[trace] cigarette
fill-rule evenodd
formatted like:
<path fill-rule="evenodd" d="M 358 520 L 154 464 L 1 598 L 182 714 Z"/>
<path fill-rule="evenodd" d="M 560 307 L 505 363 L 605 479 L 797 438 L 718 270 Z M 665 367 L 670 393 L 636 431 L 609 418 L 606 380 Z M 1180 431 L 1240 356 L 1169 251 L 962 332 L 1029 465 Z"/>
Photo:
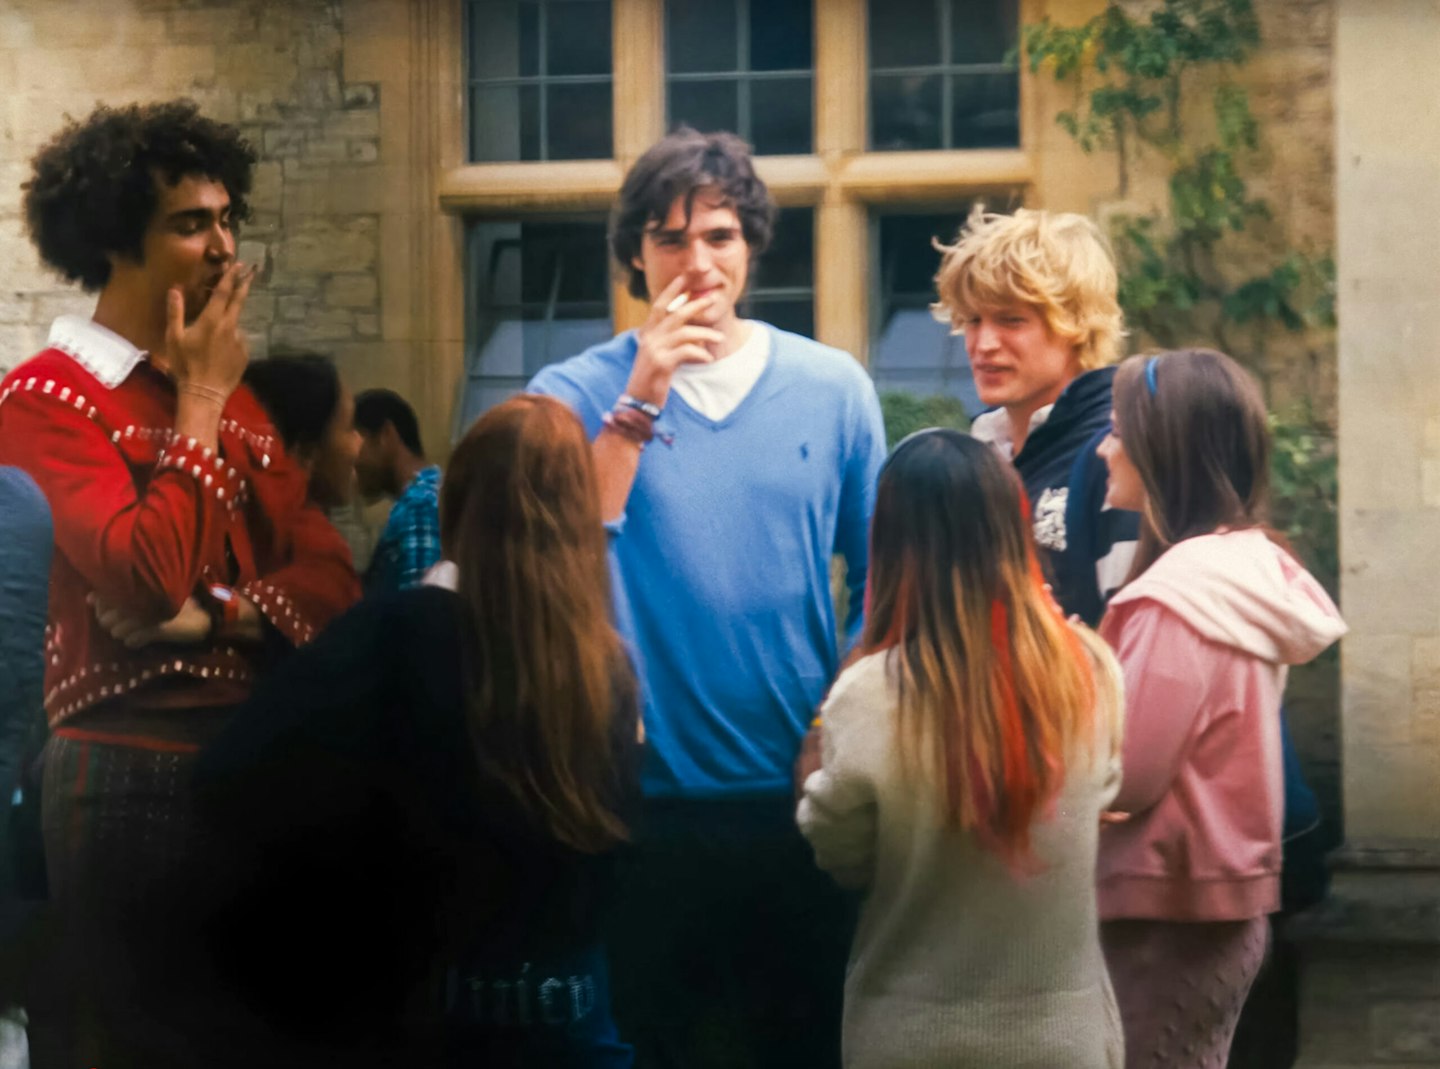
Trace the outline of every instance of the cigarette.
<path fill-rule="evenodd" d="M 689 300 L 689 296 L 688 292 L 683 292 L 670 301 L 665 308 L 667 314 L 676 312 L 686 304 Z"/>

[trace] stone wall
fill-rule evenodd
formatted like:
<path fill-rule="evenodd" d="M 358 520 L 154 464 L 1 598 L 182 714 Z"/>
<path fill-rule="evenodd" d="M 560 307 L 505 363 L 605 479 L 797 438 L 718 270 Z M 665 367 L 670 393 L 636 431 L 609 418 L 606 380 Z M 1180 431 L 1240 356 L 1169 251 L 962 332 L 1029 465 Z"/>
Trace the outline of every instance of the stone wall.
<path fill-rule="evenodd" d="M 1220 267 L 1232 282 L 1277 265 L 1289 249 L 1322 255 L 1333 250 L 1335 239 L 1334 199 L 1333 68 L 1335 0 L 1253 0 L 1261 29 L 1261 49 L 1242 67 L 1222 72 L 1198 71 L 1187 74 L 1181 118 L 1188 138 L 1213 140 L 1212 95 L 1220 76 L 1233 79 L 1246 88 L 1262 138 L 1259 152 L 1243 161 L 1251 195 L 1267 199 L 1271 220 L 1250 225 L 1254 239 L 1229 237 L 1222 246 L 1229 261 Z M 1169 166 L 1145 146 L 1132 146 L 1127 190 L 1121 198 L 1118 156 L 1101 148 L 1081 166 L 1063 131 L 1053 124 L 1054 112 L 1075 106 L 1070 85 L 1058 91 L 1046 77 L 1036 89 L 1041 99 L 1041 159 L 1053 158 L 1053 165 L 1042 166 L 1035 192 L 1039 205 L 1106 216 L 1116 213 L 1143 215 L 1167 210 Z M 1235 355 L 1264 370 L 1272 407 L 1283 409 L 1306 400 L 1322 418 L 1333 421 L 1336 411 L 1334 331 L 1324 330 L 1292 335 L 1274 334 L 1260 348 L 1248 331 L 1234 330 L 1227 342 Z M 1077 0 L 1051 1 L 1042 13 L 1061 25 L 1076 25 L 1105 5 Z M 1155 0 L 1123 0 L 1124 7 L 1141 16 L 1157 5 Z M 1216 345 L 1213 337 L 1196 341 Z"/>
<path fill-rule="evenodd" d="M 11 366 L 37 350 L 54 315 L 67 311 L 88 312 L 94 301 L 41 268 L 22 230 L 20 190 L 31 154 L 71 116 L 82 118 L 96 104 L 191 97 L 213 118 L 238 124 L 260 153 L 252 200 L 253 218 L 241 234 L 240 258 L 265 265 L 242 319 L 257 357 L 279 346 L 300 346 L 334 353 L 355 387 L 384 383 L 405 391 L 411 383 L 404 325 L 407 297 L 385 301 L 383 261 L 404 258 L 404 184 L 395 165 L 396 125 L 405 123 L 406 4 L 327 0 L 111 0 L 8 0 L 0 9 L 0 369 Z M 384 116 L 391 94 L 403 106 Z"/>

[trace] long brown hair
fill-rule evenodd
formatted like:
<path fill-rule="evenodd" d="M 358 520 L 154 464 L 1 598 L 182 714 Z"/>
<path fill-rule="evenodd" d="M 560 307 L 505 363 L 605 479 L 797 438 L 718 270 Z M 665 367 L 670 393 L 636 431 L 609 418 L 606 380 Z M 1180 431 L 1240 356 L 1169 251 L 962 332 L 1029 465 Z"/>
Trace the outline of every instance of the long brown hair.
<path fill-rule="evenodd" d="M 863 644 L 867 652 L 889 649 L 899 691 L 898 733 L 903 760 L 938 783 L 942 818 L 951 827 L 973 830 L 982 842 L 1018 868 L 1029 862 L 1030 830 L 1060 789 L 1074 745 L 1093 742 L 1096 688 L 1087 654 L 1043 584 L 1031 537 L 1023 489 L 1013 470 L 991 448 L 957 432 L 936 430 L 919 433 L 897 446 L 881 474 L 872 528 L 867 614 Z"/>
<path fill-rule="evenodd" d="M 473 425 L 452 455 L 440 496 L 442 548 L 459 572 L 458 590 L 472 613 L 475 639 L 468 712 L 472 739 L 483 768 L 500 781 L 522 810 L 562 843 L 586 852 L 600 851 L 626 836 L 616 811 L 617 751 L 628 721 L 632 739 L 636 693 L 634 679 L 610 616 L 609 575 L 595 469 L 582 424 L 559 400 L 524 394 L 493 408 Z"/>
<path fill-rule="evenodd" d="M 1262 528 L 1274 542 L 1288 549 L 1283 539 L 1269 525 L 1270 438 L 1264 402 L 1257 382 L 1229 356 L 1211 349 L 1184 349 L 1129 357 L 1117 370 L 1113 390 L 1115 432 L 1145 486 L 1146 502 L 1142 515 L 1140 543 L 1130 577 L 1136 578 L 1177 542 L 1222 528 Z"/>

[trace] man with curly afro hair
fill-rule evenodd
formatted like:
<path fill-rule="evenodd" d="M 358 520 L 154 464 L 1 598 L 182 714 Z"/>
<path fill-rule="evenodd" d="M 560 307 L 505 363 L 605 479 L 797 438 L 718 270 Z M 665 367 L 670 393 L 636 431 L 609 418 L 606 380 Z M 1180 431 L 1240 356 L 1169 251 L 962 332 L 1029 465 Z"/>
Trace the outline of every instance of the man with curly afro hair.
<path fill-rule="evenodd" d="M 359 596 L 357 580 L 344 542 L 318 509 L 306 506 L 306 477 L 284 451 L 267 415 L 241 382 L 249 354 L 238 321 L 256 270 L 236 261 L 236 227 L 245 217 L 256 153 L 235 128 L 204 117 L 192 101 L 96 108 L 83 122 L 71 120 L 35 155 L 23 202 L 28 231 L 45 264 L 98 297 L 92 317 L 60 316 L 44 349 L 0 381 L 0 463 L 26 470 L 50 503 L 55 538 L 45 643 L 45 710 L 52 733 L 45 754 L 43 816 L 50 887 L 95 981 L 86 994 L 101 1031 L 120 1036 L 147 979 L 137 945 L 159 947 L 166 924 L 135 905 L 174 900 L 165 890 L 198 855 L 188 776 L 192 756 L 250 690 L 252 678 L 288 646 L 301 645 Z M 112 1019 L 105 992 L 127 996 Z M 61 1031 L 84 1038 L 96 1029 L 71 1025 Z M 90 1047 L 83 1064 L 107 1064 Z M 123 915 L 125 939 L 110 939 Z M 151 993 L 157 1006 L 176 993 Z"/>

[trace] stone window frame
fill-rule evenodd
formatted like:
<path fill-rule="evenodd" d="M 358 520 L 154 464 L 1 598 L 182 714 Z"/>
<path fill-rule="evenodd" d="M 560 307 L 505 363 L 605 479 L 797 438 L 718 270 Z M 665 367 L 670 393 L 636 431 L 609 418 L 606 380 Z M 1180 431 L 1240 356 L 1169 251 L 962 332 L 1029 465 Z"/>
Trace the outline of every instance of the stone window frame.
<path fill-rule="evenodd" d="M 431 102 L 412 132 L 413 189 L 426 203 L 416 205 L 420 271 L 411 283 L 426 390 L 433 412 L 446 411 L 465 372 L 464 219 L 471 217 L 512 218 L 609 211 L 628 166 L 666 130 L 664 0 L 612 0 L 613 160 L 465 164 L 464 77 L 461 31 L 463 0 L 417 0 L 412 11 L 413 83 L 417 99 Z M 815 210 L 815 335 L 867 364 L 870 349 L 872 212 L 905 205 L 944 211 L 978 196 L 1029 204 L 1039 170 L 1041 116 L 1035 78 L 1021 67 L 1019 148 L 876 152 L 868 150 L 868 79 L 853 76 L 867 65 L 867 0 L 825 0 L 816 3 L 814 50 L 814 152 L 807 155 L 757 157 L 756 165 L 780 206 Z M 616 278 L 613 283 L 613 326 L 618 331 L 640 326 L 648 311 Z M 1021 24 L 1036 21 L 1057 6 L 1056 0 L 1020 0 Z"/>

